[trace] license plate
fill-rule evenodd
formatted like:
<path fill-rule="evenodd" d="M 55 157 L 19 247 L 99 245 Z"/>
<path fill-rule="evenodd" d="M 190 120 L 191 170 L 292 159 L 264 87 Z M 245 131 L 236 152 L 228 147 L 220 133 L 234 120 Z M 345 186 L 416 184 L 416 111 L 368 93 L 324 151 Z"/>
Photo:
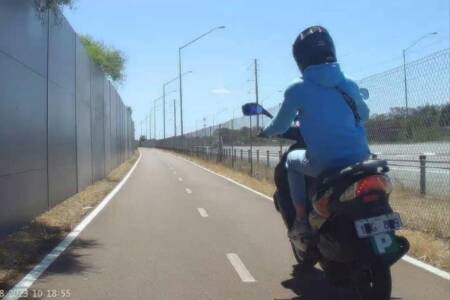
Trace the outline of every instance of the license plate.
<path fill-rule="evenodd" d="M 372 248 L 375 254 L 380 256 L 395 253 L 399 253 L 397 252 L 401 251 L 400 246 L 393 232 L 384 232 L 386 233 L 382 233 L 372 236 L 369 238 L 372 246 Z"/>
<path fill-rule="evenodd" d="M 402 222 L 399 213 L 390 213 L 392 214 L 387 214 L 379 216 L 366 219 L 362 219 L 355 221 L 355 227 L 359 238 L 365 238 L 378 235 L 382 233 L 388 232 L 400 229 L 402 226 Z"/>

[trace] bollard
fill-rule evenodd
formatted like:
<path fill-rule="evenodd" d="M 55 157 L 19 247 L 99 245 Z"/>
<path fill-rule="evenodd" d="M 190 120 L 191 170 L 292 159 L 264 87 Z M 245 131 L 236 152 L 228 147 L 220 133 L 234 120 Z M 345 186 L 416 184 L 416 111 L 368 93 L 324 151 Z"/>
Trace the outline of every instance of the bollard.
<path fill-rule="evenodd" d="M 426 193 L 426 155 L 423 154 L 419 156 L 420 166 L 420 193 L 423 195 L 427 194 Z"/>
<path fill-rule="evenodd" d="M 270 153 L 268 149 L 266 152 L 266 163 L 268 169 L 270 166 Z"/>
<path fill-rule="evenodd" d="M 249 155 L 250 171 L 250 176 L 253 176 L 254 172 L 253 171 L 253 163 L 252 150 L 248 150 Z"/>
<path fill-rule="evenodd" d="M 237 155 L 236 151 L 237 152 L 236 149 L 233 149 L 232 154 L 232 165 L 233 169 L 235 166 L 236 153 Z"/>

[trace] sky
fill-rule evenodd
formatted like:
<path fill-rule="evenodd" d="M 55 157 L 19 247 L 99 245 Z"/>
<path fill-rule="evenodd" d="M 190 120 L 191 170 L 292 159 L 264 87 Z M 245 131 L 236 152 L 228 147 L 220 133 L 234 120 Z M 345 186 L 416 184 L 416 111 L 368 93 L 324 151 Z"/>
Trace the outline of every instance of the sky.
<path fill-rule="evenodd" d="M 448 47 L 450 43 L 450 9 L 448 0 L 378 0 L 312 1 L 290 0 L 281 1 L 255 0 L 127 0 L 76 0 L 74 8 L 65 10 L 65 15 L 77 33 L 89 35 L 123 51 L 127 58 L 126 81 L 117 87 L 125 104 L 132 108 L 137 135 L 141 133 L 142 120 L 150 114 L 153 119 L 153 100 L 161 96 L 163 83 L 178 76 L 178 47 L 216 26 L 227 26 L 222 30 L 217 30 L 182 51 L 183 71 L 193 71 L 183 78 L 183 91 L 184 129 L 185 133 L 201 127 L 228 120 L 234 115 L 239 117 L 241 104 L 255 100 L 253 59 L 258 59 L 259 71 L 259 92 L 262 103 L 268 107 L 278 104 L 282 99 L 282 91 L 301 76 L 291 54 L 292 45 L 299 32 L 310 25 L 322 25 L 329 30 L 335 41 L 338 59 L 346 75 L 357 80 L 402 65 L 402 50 L 427 33 L 439 32 L 427 37 L 407 52 L 407 60 L 411 61 Z M 167 86 L 166 110 L 167 114 L 166 136 L 173 136 L 173 100 L 177 101 L 177 113 L 179 117 L 178 96 L 178 85 L 176 81 Z M 158 137 L 162 137 L 162 102 L 156 101 L 156 131 Z M 152 136 L 156 132 L 151 121 Z M 143 131 L 149 133 L 148 126 L 144 126 Z"/>

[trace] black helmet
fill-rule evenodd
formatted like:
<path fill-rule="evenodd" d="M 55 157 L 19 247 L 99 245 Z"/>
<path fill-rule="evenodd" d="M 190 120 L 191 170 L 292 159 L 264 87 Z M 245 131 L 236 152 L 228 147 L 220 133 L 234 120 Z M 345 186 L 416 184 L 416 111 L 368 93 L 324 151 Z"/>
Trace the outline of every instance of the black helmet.
<path fill-rule="evenodd" d="M 308 66 L 313 65 L 336 62 L 336 55 L 333 41 L 330 35 L 326 29 L 320 26 L 313 26 L 304 30 L 297 38 L 293 46 L 293 55 L 302 73 Z"/>

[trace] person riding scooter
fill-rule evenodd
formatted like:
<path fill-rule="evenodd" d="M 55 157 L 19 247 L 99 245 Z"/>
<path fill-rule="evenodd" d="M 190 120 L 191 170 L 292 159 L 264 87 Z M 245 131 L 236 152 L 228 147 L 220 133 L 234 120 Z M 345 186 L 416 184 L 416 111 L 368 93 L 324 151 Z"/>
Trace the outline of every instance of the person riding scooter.
<path fill-rule="evenodd" d="M 293 46 L 293 55 L 302 75 L 303 81 L 293 84 L 285 91 L 284 100 L 278 113 L 268 126 L 262 131 L 261 135 L 270 137 L 283 134 L 289 129 L 297 115 L 300 122 L 299 129 L 306 145 L 307 150 L 292 150 L 287 157 L 286 164 L 290 193 L 296 212 L 296 217 L 293 225 L 287 235 L 297 247 L 304 248 L 304 243 L 312 233 L 308 221 L 308 207 L 311 207 L 307 193 L 305 176 L 316 178 L 325 171 L 342 169 L 346 167 L 365 160 L 369 158 L 369 150 L 367 136 L 364 125 L 369 116 L 369 110 L 362 98 L 356 83 L 345 77 L 337 62 L 334 44 L 330 35 L 326 29 L 320 26 L 312 26 L 300 33 Z"/>

